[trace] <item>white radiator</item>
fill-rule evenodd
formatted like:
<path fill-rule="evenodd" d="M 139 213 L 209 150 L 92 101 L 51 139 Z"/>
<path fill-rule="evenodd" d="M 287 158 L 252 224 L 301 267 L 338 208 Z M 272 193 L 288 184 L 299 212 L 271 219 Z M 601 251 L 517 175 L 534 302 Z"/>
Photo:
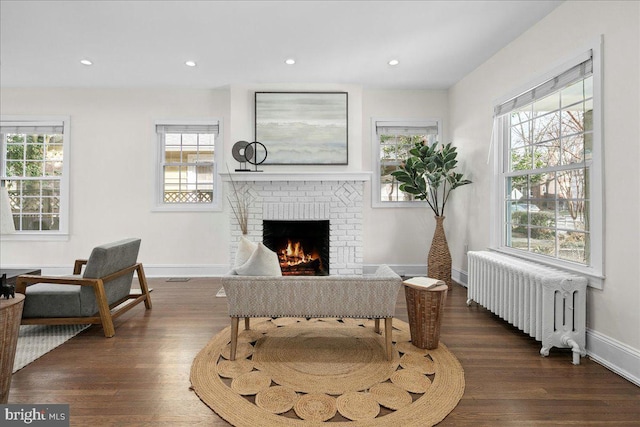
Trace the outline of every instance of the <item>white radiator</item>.
<path fill-rule="evenodd" d="M 586 295 L 587 279 L 579 276 L 499 253 L 484 251 L 470 251 L 468 255 L 468 306 L 474 301 L 542 343 L 541 355 L 547 356 L 551 347 L 573 348 L 573 364 L 580 364 L 580 356 L 585 356 L 586 322 Z"/>

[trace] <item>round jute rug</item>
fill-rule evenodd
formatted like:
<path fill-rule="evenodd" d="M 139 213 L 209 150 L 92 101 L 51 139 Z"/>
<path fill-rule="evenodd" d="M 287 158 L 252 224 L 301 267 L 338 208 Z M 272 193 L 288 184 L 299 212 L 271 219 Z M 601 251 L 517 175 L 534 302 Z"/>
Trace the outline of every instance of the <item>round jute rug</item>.
<path fill-rule="evenodd" d="M 393 360 L 385 360 L 384 335 L 375 334 L 372 320 L 358 319 L 321 319 L 265 318 L 251 320 L 251 330 L 240 332 L 236 361 L 229 361 L 230 326 L 216 335 L 196 357 L 191 368 L 192 388 L 203 402 L 229 423 L 238 427 L 279 426 L 296 426 L 303 427 L 325 423 L 335 427 L 431 426 L 443 420 L 456 406 L 464 393 L 464 372 L 459 362 L 442 342 L 436 350 L 423 350 L 411 345 L 408 323 L 393 319 Z"/>

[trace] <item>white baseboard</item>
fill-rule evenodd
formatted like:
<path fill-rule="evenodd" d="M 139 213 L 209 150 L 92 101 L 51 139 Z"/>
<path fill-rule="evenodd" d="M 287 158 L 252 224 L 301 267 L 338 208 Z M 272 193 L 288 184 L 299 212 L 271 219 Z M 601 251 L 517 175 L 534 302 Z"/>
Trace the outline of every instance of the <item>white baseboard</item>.
<path fill-rule="evenodd" d="M 640 386 L 640 351 L 630 347 L 625 344 L 618 341 L 591 329 L 587 329 L 586 340 L 586 345 L 587 355 L 593 360 L 638 386 Z"/>

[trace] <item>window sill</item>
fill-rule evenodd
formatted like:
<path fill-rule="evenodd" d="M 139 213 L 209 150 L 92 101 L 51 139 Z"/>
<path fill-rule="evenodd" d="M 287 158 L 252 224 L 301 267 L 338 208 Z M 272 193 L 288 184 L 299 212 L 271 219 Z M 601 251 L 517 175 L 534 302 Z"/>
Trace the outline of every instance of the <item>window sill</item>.
<path fill-rule="evenodd" d="M 155 206 L 150 210 L 153 212 L 220 212 L 223 210 L 221 206 L 217 205 L 196 206 L 192 205 L 188 205 L 180 204 L 181 205 L 159 206 Z"/>
<path fill-rule="evenodd" d="M 526 260 L 564 271 L 584 276 L 588 278 L 588 286 L 597 289 L 602 290 L 604 287 L 605 276 L 594 268 L 568 262 L 564 262 L 546 257 L 537 255 L 533 253 L 524 252 L 505 247 L 500 247 L 496 248 L 490 248 L 490 250 Z"/>
<path fill-rule="evenodd" d="M 64 241 L 68 241 L 70 237 L 69 234 L 58 233 L 56 234 L 30 233 L 26 232 L 18 232 L 10 234 L 4 234 L 0 235 L 0 241 Z"/>
<path fill-rule="evenodd" d="M 372 208 L 427 208 L 430 206 L 426 202 L 422 201 L 391 201 L 387 202 L 377 201 L 372 201 Z"/>

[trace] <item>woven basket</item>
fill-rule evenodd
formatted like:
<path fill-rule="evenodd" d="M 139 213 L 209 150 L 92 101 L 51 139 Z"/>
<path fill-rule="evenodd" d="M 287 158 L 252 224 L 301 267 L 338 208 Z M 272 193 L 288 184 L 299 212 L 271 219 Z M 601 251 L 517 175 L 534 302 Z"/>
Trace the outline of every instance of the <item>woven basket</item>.
<path fill-rule="evenodd" d="M 434 349 L 438 347 L 440 334 L 440 327 L 442 320 L 445 302 L 448 289 L 443 284 L 430 289 L 422 290 L 407 286 L 404 286 L 408 314 L 410 327 L 411 341 L 413 345 L 421 349 Z"/>
<path fill-rule="evenodd" d="M 430 250 L 428 256 L 428 277 L 435 278 L 444 281 L 450 290 L 452 287 L 451 270 L 452 260 L 443 226 L 444 216 L 436 216 L 436 226 Z"/>

